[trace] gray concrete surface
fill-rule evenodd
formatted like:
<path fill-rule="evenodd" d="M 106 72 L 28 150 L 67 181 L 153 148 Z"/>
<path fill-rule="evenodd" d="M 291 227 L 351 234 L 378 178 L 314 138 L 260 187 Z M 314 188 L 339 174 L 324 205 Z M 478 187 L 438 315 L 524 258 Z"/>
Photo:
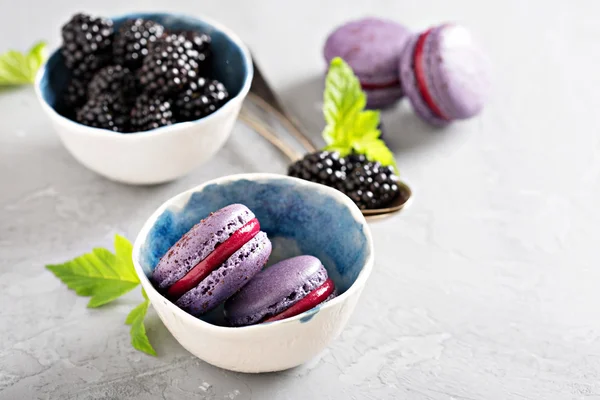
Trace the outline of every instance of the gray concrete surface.
<path fill-rule="evenodd" d="M 315 132 L 322 126 L 318 108 L 322 64 L 320 50 L 327 32 L 338 23 L 363 14 L 390 16 L 418 30 L 441 20 L 462 20 L 480 34 L 495 64 L 495 97 L 482 117 L 436 132 L 417 120 L 405 104 L 385 115 L 387 134 L 403 173 L 417 192 L 413 206 L 400 216 L 372 225 L 377 253 L 377 265 L 351 322 L 341 337 L 317 358 L 304 366 L 278 374 L 244 375 L 217 369 L 194 358 L 176 343 L 152 311 L 148 317 L 149 335 L 159 355 L 156 359 L 132 350 L 124 318 L 141 297 L 138 291 L 100 310 L 85 309 L 86 299 L 77 297 L 42 267 L 47 263 L 61 262 L 97 246 L 110 246 L 114 232 L 133 238 L 149 213 L 169 196 L 213 177 L 245 171 L 284 172 L 285 160 L 240 123 L 217 159 L 173 184 L 141 188 L 114 184 L 81 167 L 63 148 L 38 105 L 31 88 L 0 92 L 0 399 L 347 399 L 484 400 L 535 399 L 600 399 L 600 342 L 598 245 L 600 218 L 600 124 L 599 23 L 600 3 L 593 1 L 517 1 L 489 2 L 464 0 L 312 1 L 144 1 L 0 0 L 0 50 L 26 47 L 42 37 L 57 45 L 59 25 L 79 9 L 110 15 L 133 10 L 171 10 L 213 17 L 232 27 L 246 40 L 287 104 Z"/>

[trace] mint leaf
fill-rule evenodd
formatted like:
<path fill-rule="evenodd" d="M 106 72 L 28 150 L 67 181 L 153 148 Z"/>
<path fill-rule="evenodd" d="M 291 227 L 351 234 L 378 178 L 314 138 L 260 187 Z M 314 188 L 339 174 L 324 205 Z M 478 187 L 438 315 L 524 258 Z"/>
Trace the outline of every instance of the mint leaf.
<path fill-rule="evenodd" d="M 133 289 L 139 284 L 139 280 L 135 272 L 131 256 L 132 249 L 131 242 L 116 234 L 115 242 L 116 255 L 104 248 L 95 248 L 91 252 L 61 264 L 45 266 L 71 289 L 81 296 L 91 296 L 88 307 L 97 307 L 110 302 Z"/>
<path fill-rule="evenodd" d="M 355 141 L 367 138 L 375 139 L 379 138 L 381 133 L 378 128 L 380 121 L 380 112 L 371 110 L 366 110 L 358 114 L 353 124 L 352 130 L 349 132 L 349 136 Z"/>
<path fill-rule="evenodd" d="M 104 248 L 95 248 L 91 252 L 61 264 L 45 266 L 51 271 L 71 289 L 81 296 L 92 296 L 87 307 L 98 307 L 116 299 L 139 285 L 139 280 L 135 272 L 132 257 L 132 244 L 125 238 L 119 235 L 115 235 L 114 245 L 115 249 L 115 254 Z M 125 322 L 130 328 L 131 343 L 134 348 L 145 353 L 156 356 L 156 352 L 151 345 L 146 334 L 144 319 L 150 304 L 146 292 L 142 289 L 144 301 L 133 309 L 128 315 Z"/>
<path fill-rule="evenodd" d="M 339 152 L 342 157 L 354 152 L 363 154 L 371 161 L 377 161 L 384 165 L 391 165 L 398 171 L 393 154 L 383 141 L 379 139 L 381 133 L 378 128 L 380 121 L 380 111 L 364 110 L 366 103 L 366 96 L 361 87 L 358 79 L 354 74 L 352 70 L 341 58 L 337 57 L 331 61 L 325 84 L 323 111 L 326 124 L 322 134 L 327 145 L 324 150 Z"/>
<path fill-rule="evenodd" d="M 150 302 L 144 290 L 142 288 L 142 293 L 145 300 L 131 311 L 128 315 L 125 322 L 127 325 L 131 325 L 130 333 L 132 346 L 136 349 L 150 355 L 156 356 L 156 353 L 149 341 L 148 337 L 147 337 L 144 323 L 144 319 L 149 307 Z"/>
<path fill-rule="evenodd" d="M 117 263 L 117 267 L 121 272 L 121 276 L 125 279 L 129 281 L 134 281 L 139 283 L 139 279 L 135 271 L 132 255 L 133 251 L 133 247 L 130 241 L 124 237 L 120 235 L 116 234 L 115 237 L 114 244 L 116 255 Z"/>
<path fill-rule="evenodd" d="M 138 286 L 139 283 L 131 282 L 114 282 L 109 286 L 101 287 L 94 293 L 87 306 L 90 308 L 95 308 L 103 305 L 115 300 L 133 289 Z"/>
<path fill-rule="evenodd" d="M 357 152 L 365 155 L 369 161 L 377 161 L 386 166 L 393 166 L 397 174 L 398 173 L 398 169 L 394 159 L 394 155 L 382 139 L 371 139 L 365 138 L 365 140 L 357 141 L 354 145 Z"/>
<path fill-rule="evenodd" d="M 7 86 L 27 84 L 33 83 L 37 72 L 46 59 L 46 44 L 43 42 L 38 42 L 31 48 L 27 54 L 12 50 L 4 53 L 0 55 L 0 86 Z"/>
<path fill-rule="evenodd" d="M 352 147 L 347 147 L 335 145 L 325 146 L 324 150 L 332 152 L 338 152 L 342 158 L 346 156 L 352 152 Z"/>
<path fill-rule="evenodd" d="M 350 144 L 349 135 L 350 129 L 353 125 L 358 115 L 364 108 L 366 104 L 366 96 L 362 90 L 359 82 L 352 70 L 341 58 L 335 57 L 331 62 L 325 83 L 324 100 L 323 110 L 325 119 L 330 130 L 324 137 L 328 145 L 335 144 Z"/>

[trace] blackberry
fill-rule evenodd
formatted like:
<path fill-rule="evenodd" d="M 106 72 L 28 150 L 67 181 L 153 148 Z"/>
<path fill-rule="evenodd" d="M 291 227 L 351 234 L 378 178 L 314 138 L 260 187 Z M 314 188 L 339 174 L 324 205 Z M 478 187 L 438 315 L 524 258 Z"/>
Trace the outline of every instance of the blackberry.
<path fill-rule="evenodd" d="M 122 101 L 121 97 L 105 93 L 89 99 L 82 108 L 77 111 L 76 118 L 78 122 L 88 126 L 111 130 L 117 132 L 127 132 L 128 110 L 126 106 Z"/>
<path fill-rule="evenodd" d="M 209 34 L 193 31 L 182 31 L 178 33 L 183 36 L 187 39 L 192 42 L 194 51 L 195 49 L 198 53 L 198 60 L 201 72 L 206 75 L 210 75 L 209 67 L 212 56 L 212 51 L 211 44 L 212 40 Z"/>
<path fill-rule="evenodd" d="M 193 120 L 201 118 L 212 113 L 226 103 L 229 98 L 227 90 L 223 84 L 216 80 L 209 80 L 205 78 L 198 78 L 189 84 L 188 88 L 183 92 L 177 96 L 174 103 L 176 115 L 178 120 L 185 121 Z"/>
<path fill-rule="evenodd" d="M 336 152 L 321 151 L 307 155 L 302 159 L 292 164 L 288 170 L 288 175 L 333 187 L 349 196 L 361 209 L 371 209 L 382 208 L 386 206 L 399 195 L 398 179 L 393 167 L 382 166 L 379 162 L 369 162 L 364 155 L 352 154 L 343 158 Z"/>
<path fill-rule="evenodd" d="M 113 24 L 111 20 L 102 18 L 92 17 L 88 15 L 79 13 L 73 16 L 62 28 L 62 37 L 63 41 L 61 52 L 65 60 L 65 65 L 73 71 L 73 76 L 78 77 L 82 77 L 100 68 L 108 63 L 112 56 Z"/>
<path fill-rule="evenodd" d="M 172 111 L 171 102 L 161 97 L 151 97 L 147 94 L 142 94 L 136 99 L 135 104 L 131 112 L 131 127 L 133 131 L 144 131 L 154 129 L 159 127 L 173 124 L 175 122 Z"/>
<path fill-rule="evenodd" d="M 139 18 L 125 21 L 121 26 L 115 36 L 113 43 L 113 47 L 114 59 L 116 63 L 132 70 L 138 69 L 142 64 L 144 58 L 148 55 L 150 46 L 163 36 L 164 28 L 161 24 L 150 20 L 146 20 Z"/>
<path fill-rule="evenodd" d="M 124 103 L 131 104 L 135 97 L 135 78 L 131 72 L 126 68 L 119 65 L 112 65 L 103 68 L 96 73 L 88 85 L 88 95 L 91 99 L 104 93 L 117 94 L 121 95 Z"/>
<path fill-rule="evenodd" d="M 170 34 L 156 41 L 156 43 L 150 50 L 149 54 L 144 58 L 143 63 L 137 74 L 140 83 L 147 93 L 153 93 L 167 96 L 176 94 L 182 91 L 188 84 L 192 80 L 197 78 L 199 70 L 198 57 L 198 53 L 193 47 L 193 43 L 181 35 Z"/>
<path fill-rule="evenodd" d="M 88 81 L 80 79 L 74 78 L 71 79 L 63 92 L 59 101 L 61 112 L 66 116 L 74 117 L 75 113 L 75 110 L 81 107 L 87 100 L 87 91 Z"/>

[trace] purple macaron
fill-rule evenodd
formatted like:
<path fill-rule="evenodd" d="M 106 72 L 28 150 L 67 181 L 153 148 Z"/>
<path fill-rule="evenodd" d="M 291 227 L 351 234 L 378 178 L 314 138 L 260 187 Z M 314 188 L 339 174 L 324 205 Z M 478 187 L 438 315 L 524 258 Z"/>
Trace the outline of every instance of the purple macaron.
<path fill-rule="evenodd" d="M 323 302 L 335 297 L 335 287 L 326 270 L 319 260 L 312 256 L 303 255 L 284 260 L 265 269 L 259 273 L 245 286 L 225 303 L 225 314 L 226 318 L 232 326 L 242 326 L 255 324 L 261 322 L 270 322 L 294 316 L 310 309 Z"/>
<path fill-rule="evenodd" d="M 331 33 L 327 39 L 324 48 L 324 56 L 328 65 L 334 57 L 340 57 L 351 67 L 358 78 L 367 96 L 367 108 L 385 108 L 391 106 L 402 97 L 403 92 L 399 79 L 399 68 L 400 56 L 411 35 L 410 31 L 402 25 L 390 20 L 375 18 L 364 18 L 344 24 Z"/>
<path fill-rule="evenodd" d="M 418 115 L 432 125 L 443 126 L 455 120 L 466 119 L 477 115 L 483 108 L 490 89 L 490 66 L 488 58 L 474 40 L 471 34 L 465 27 L 454 24 L 445 24 L 430 29 L 411 38 L 402 55 L 400 62 L 400 78 L 404 92 Z"/>
<path fill-rule="evenodd" d="M 156 287 L 181 308 L 193 315 L 197 316 L 209 311 L 224 301 L 248 283 L 266 264 L 271 252 L 271 244 L 266 234 L 260 230 L 260 225 L 254 214 L 245 206 L 240 204 L 232 204 L 213 213 L 193 227 L 172 246 L 160 260 L 153 273 L 152 280 Z"/>

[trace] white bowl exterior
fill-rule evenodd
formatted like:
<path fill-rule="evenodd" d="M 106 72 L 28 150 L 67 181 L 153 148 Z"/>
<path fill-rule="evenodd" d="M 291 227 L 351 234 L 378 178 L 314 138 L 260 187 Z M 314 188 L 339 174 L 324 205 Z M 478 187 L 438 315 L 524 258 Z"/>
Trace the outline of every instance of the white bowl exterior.
<path fill-rule="evenodd" d="M 350 199 L 337 190 L 310 182 L 282 175 L 268 174 L 239 174 L 216 179 L 182 193 L 166 201 L 145 223 L 134 244 L 133 259 L 136 271 L 145 290 L 154 308 L 167 328 L 181 345 L 197 357 L 215 366 L 234 371 L 250 373 L 270 372 L 284 370 L 300 365 L 314 357 L 342 332 L 355 307 L 373 267 L 374 259 L 374 252 L 370 230 L 361 212 Z M 365 264 L 355 281 L 345 292 L 319 307 L 318 312 L 309 311 L 304 314 L 273 323 L 237 328 L 222 327 L 210 324 L 187 313 L 162 296 L 149 281 L 138 258 L 142 246 L 150 229 L 156 220 L 167 208 L 176 209 L 184 207 L 192 194 L 211 184 L 219 184 L 242 179 L 265 181 L 273 179 L 289 180 L 316 192 L 325 192 L 329 196 L 346 205 L 353 216 L 362 226 L 369 246 L 369 254 Z"/>
<path fill-rule="evenodd" d="M 221 111 L 195 122 L 181 123 L 152 132 L 128 134 L 113 133 L 81 125 L 68 120 L 59 115 L 44 102 L 42 104 L 62 142 L 72 155 L 81 163 L 88 168 L 112 180 L 130 184 L 154 184 L 174 180 L 188 173 L 213 157 L 224 144 L 230 135 L 240 110 L 245 93 L 233 99 Z"/>
<path fill-rule="evenodd" d="M 174 180 L 190 172 L 212 158 L 225 143 L 230 135 L 243 103 L 249 91 L 254 72 L 251 55 L 248 49 L 235 32 L 223 25 L 203 16 L 202 20 L 227 35 L 242 51 L 248 71 L 244 84 L 239 93 L 214 113 L 197 121 L 179 123 L 151 131 L 128 134 L 123 134 L 90 127 L 72 121 L 62 116 L 46 103 L 41 93 L 40 84 L 46 65 L 38 71 L 35 84 L 36 93 L 44 111 L 49 117 L 62 142 L 71 154 L 82 164 L 91 170 L 112 180 L 134 185 L 157 184 Z"/>
<path fill-rule="evenodd" d="M 202 325 L 189 320 L 189 315 L 181 316 L 182 311 L 154 290 L 149 289 L 153 285 L 148 281 L 144 281 L 143 285 L 153 306 L 166 327 L 182 346 L 197 357 L 213 365 L 229 370 L 250 373 L 270 372 L 284 370 L 303 364 L 320 353 L 328 344 L 338 336 L 346 325 L 356 305 L 363 288 L 352 293 L 341 302 L 320 310 L 309 321 L 303 322 L 296 320 L 270 326 L 266 329 L 241 330 L 238 334 L 225 334 L 220 330 L 205 329 Z M 233 331 L 241 328 L 228 328 Z"/>

